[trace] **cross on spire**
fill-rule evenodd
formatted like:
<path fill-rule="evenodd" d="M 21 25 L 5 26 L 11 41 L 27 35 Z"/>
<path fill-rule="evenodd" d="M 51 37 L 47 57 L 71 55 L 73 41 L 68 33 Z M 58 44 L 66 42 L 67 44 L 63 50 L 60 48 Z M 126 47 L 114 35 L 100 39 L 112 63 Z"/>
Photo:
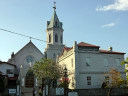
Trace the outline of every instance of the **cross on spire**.
<path fill-rule="evenodd" d="M 55 6 L 56 2 L 54 2 L 54 7 L 53 7 L 55 12 L 56 9 L 56 4 Z"/>

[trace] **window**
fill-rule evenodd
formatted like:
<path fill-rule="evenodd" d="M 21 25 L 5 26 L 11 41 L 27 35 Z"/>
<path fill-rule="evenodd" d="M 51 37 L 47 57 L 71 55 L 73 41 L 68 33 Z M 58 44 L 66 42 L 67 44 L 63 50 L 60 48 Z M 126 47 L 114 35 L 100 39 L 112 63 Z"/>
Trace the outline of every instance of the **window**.
<path fill-rule="evenodd" d="M 55 24 L 56 28 L 58 26 L 57 22 L 56 20 Z"/>
<path fill-rule="evenodd" d="M 31 64 L 34 60 L 32 56 L 28 56 L 26 59 L 26 62 L 29 63 L 31 62 Z"/>
<path fill-rule="evenodd" d="M 7 69 L 6 72 L 6 74 L 14 74 L 14 70 L 12 69 Z"/>
<path fill-rule="evenodd" d="M 63 42 L 62 39 L 62 34 L 61 37 L 61 44 Z"/>
<path fill-rule="evenodd" d="M 109 76 L 105 76 L 106 83 L 108 84 L 109 82 Z"/>
<path fill-rule="evenodd" d="M 108 59 L 106 57 L 104 60 L 104 66 L 108 66 Z"/>
<path fill-rule="evenodd" d="M 87 76 L 87 85 L 91 85 L 91 76 Z"/>
<path fill-rule="evenodd" d="M 58 42 L 58 36 L 59 35 L 55 34 L 55 42 Z"/>
<path fill-rule="evenodd" d="M 32 71 L 33 70 L 29 70 L 26 75 L 26 82 L 25 83 L 26 87 L 34 87 L 34 75 Z"/>
<path fill-rule="evenodd" d="M 14 77 L 14 70 L 12 69 L 8 69 L 7 68 L 6 73 L 8 76 L 9 77 Z"/>
<path fill-rule="evenodd" d="M 90 58 L 85 58 L 86 62 L 86 66 L 90 66 Z"/>
<path fill-rule="evenodd" d="M 73 68 L 73 57 L 71 60 L 71 65 Z"/>
<path fill-rule="evenodd" d="M 49 36 L 49 44 L 51 41 L 51 33 Z"/>
<path fill-rule="evenodd" d="M 120 59 L 118 57 L 116 60 L 116 65 L 119 66 L 120 66 L 121 62 L 120 64 Z"/>

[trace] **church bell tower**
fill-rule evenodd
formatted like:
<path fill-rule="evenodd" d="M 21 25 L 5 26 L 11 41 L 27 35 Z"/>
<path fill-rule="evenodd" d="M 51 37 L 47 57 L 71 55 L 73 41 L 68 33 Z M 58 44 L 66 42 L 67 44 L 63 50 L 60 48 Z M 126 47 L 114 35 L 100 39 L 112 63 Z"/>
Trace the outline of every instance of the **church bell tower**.
<path fill-rule="evenodd" d="M 62 27 L 63 23 L 62 25 L 62 22 L 60 22 L 58 17 L 56 13 L 56 8 L 55 3 L 54 1 L 54 5 L 53 9 L 54 7 L 54 12 L 52 17 L 50 21 L 47 21 L 47 27 L 46 31 L 47 35 L 47 49 L 46 47 L 45 52 L 47 56 L 47 58 L 50 58 L 55 60 L 57 55 L 60 55 L 61 54 L 64 47 L 63 42 L 63 31 L 64 31 Z"/>

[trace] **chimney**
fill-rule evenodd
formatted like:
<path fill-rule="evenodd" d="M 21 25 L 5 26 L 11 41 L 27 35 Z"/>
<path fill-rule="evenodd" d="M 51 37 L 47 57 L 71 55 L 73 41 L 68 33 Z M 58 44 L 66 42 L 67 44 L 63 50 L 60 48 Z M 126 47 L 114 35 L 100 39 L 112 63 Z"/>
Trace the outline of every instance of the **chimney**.
<path fill-rule="evenodd" d="M 12 52 L 11 57 L 12 58 L 14 58 L 14 52 Z"/>
<path fill-rule="evenodd" d="M 110 51 L 108 52 L 112 52 L 112 47 L 110 46 L 108 50 Z"/>

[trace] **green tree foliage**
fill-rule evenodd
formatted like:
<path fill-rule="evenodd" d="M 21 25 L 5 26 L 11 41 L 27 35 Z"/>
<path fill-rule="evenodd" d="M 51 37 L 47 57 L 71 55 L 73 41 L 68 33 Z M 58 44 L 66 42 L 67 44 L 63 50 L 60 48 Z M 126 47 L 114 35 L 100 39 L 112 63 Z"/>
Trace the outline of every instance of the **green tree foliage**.
<path fill-rule="evenodd" d="M 126 61 L 124 60 L 125 61 L 121 62 L 121 66 L 122 65 L 126 64 L 126 66 L 125 72 L 128 72 L 128 58 L 127 56 Z"/>
<path fill-rule="evenodd" d="M 128 71 L 128 58 L 127 56 L 126 61 L 125 59 L 122 63 L 121 61 L 121 65 L 124 65 L 124 63 L 126 68 L 125 69 L 126 74 Z M 126 75 L 126 79 L 128 83 L 128 75 Z"/>
<path fill-rule="evenodd" d="M 35 76 L 39 79 L 43 79 L 44 81 L 50 81 L 48 80 L 52 81 L 57 79 L 61 77 L 62 77 L 62 76 L 64 72 L 63 67 L 62 67 L 54 61 L 51 59 L 42 58 L 41 60 L 36 62 L 33 66 L 32 69 Z M 51 82 L 47 82 L 49 83 Z"/>

